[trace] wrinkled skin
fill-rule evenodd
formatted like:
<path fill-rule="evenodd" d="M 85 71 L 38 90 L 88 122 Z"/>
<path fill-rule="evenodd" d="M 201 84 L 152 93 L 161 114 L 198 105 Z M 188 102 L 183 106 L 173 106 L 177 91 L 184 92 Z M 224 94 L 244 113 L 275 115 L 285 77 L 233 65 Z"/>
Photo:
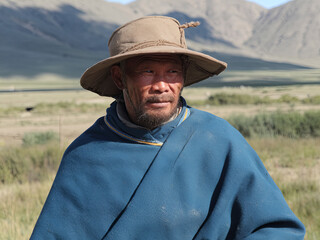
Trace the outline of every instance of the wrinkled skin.
<path fill-rule="evenodd" d="M 125 61 L 125 67 L 124 72 L 120 66 L 116 65 L 112 67 L 111 71 L 113 79 L 118 88 L 122 90 L 127 111 L 132 122 L 145 128 L 152 129 L 168 121 L 178 113 L 179 105 L 179 100 L 184 83 L 183 72 L 183 68 L 181 58 L 177 55 L 172 54 L 170 55 L 145 55 L 131 58 Z"/>

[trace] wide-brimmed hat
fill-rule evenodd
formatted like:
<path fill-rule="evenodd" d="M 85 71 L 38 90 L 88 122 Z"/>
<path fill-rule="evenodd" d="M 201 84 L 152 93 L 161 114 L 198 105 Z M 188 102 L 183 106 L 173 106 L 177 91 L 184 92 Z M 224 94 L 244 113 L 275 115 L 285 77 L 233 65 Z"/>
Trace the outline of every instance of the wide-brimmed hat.
<path fill-rule="evenodd" d="M 181 25 L 176 19 L 164 16 L 148 16 L 130 22 L 116 29 L 110 38 L 108 45 L 110 57 L 99 62 L 87 69 L 80 79 L 81 86 L 86 89 L 94 92 L 102 96 L 108 96 L 115 97 L 121 93 L 121 92 L 113 82 L 110 71 L 111 66 L 129 58 L 141 55 L 152 54 L 179 54 L 188 56 L 188 67 L 186 68 L 184 87 L 221 73 L 226 68 L 227 64 L 208 55 L 187 49 L 185 38 L 184 29 L 193 26 L 200 25 L 193 22 Z"/>

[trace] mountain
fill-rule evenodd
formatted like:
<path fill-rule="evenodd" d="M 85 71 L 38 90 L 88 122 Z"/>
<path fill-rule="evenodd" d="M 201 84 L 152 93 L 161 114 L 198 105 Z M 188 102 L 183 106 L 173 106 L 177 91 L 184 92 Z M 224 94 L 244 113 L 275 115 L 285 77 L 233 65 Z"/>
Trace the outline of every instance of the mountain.
<path fill-rule="evenodd" d="M 22 1 L 14 0 L 1 0 L 0 7 L 0 75 L 4 76 L 17 75 L 33 75 L 38 73 L 53 72 L 60 72 L 69 76 L 74 75 L 74 72 L 78 72 L 77 76 L 89 65 L 93 62 L 107 56 L 107 38 L 113 31 L 117 27 L 121 24 L 134 18 L 135 16 L 130 8 L 121 4 L 109 3 L 102 0 L 26 0 Z"/>
<path fill-rule="evenodd" d="M 320 0 L 295 0 L 283 5 L 265 12 L 254 25 L 252 37 L 244 44 L 250 48 L 253 49 L 263 56 L 272 56 L 284 59 L 288 59 L 307 60 L 313 59 L 319 63 L 320 51 Z"/>
<path fill-rule="evenodd" d="M 131 10 L 126 6 L 113 3 L 108 3 L 102 0 L 93 0 L 89 1 L 85 0 L 28 0 L 21 1 L 3 0 L 0 4 L 0 31 L 5 34 L 1 34 L 1 43 L 5 43 L 6 46 L 14 46 L 14 43 L 20 42 L 19 46 L 36 47 L 37 49 L 37 44 L 29 44 L 34 41 L 44 44 L 57 45 L 68 47 L 73 47 L 83 49 L 94 50 L 101 49 L 106 46 L 105 39 L 106 34 L 110 35 L 114 28 L 123 23 L 130 20 L 135 17 Z"/>
<path fill-rule="evenodd" d="M 32 76 L 43 73 L 58 73 L 68 77 L 78 77 L 90 65 L 108 56 L 107 47 L 107 41 L 111 34 L 119 25 L 139 17 L 147 15 L 168 15 L 176 18 L 182 23 L 194 20 L 200 20 L 201 26 L 186 31 L 189 47 L 210 53 L 214 56 L 224 56 L 231 63 L 229 69 L 244 69 L 253 66 L 272 68 L 270 61 L 291 61 L 298 57 L 298 64 L 303 58 L 303 65 L 309 65 L 309 58 L 313 59 L 312 65 L 320 59 L 319 54 L 319 4 L 319 0 L 296 0 L 274 9 L 267 10 L 256 4 L 242 0 L 164 0 L 160 1 L 138 0 L 130 4 L 125 5 L 98 0 L 0 0 L 0 76 L 11 76 L 15 75 Z M 273 64 L 279 67 L 288 65 Z"/>
<path fill-rule="evenodd" d="M 213 38 L 228 42 L 237 47 L 241 46 L 243 43 L 251 37 L 253 28 L 253 23 L 267 10 L 256 4 L 242 0 L 201 0 L 203 1 L 193 0 L 176 1 L 168 0 L 157 1 L 143 0 L 138 0 L 130 4 L 130 6 L 134 11 L 140 15 L 145 15 L 162 14 L 180 17 L 178 13 L 188 16 L 188 19 L 178 19 L 181 23 L 184 20 L 200 19 L 202 24 L 208 25 L 207 33 Z M 176 13 L 176 15 L 170 13 Z"/>

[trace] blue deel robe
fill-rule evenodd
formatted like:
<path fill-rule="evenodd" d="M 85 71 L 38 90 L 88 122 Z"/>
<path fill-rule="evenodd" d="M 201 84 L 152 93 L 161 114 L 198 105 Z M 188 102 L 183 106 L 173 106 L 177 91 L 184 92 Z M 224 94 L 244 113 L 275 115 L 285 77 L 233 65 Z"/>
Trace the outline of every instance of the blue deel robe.
<path fill-rule="evenodd" d="M 121 122 L 116 113 L 116 102 L 108 109 L 106 117 L 99 119 L 69 146 L 64 155 L 52 187 L 31 237 L 32 240 L 41 239 L 106 239 L 115 240 L 138 239 L 220 240 L 224 239 L 267 240 L 289 240 L 304 239 L 305 228 L 289 208 L 281 192 L 273 181 L 257 155 L 238 131 L 229 125 L 226 121 L 211 114 L 188 107 L 183 99 L 184 105 L 182 111 L 176 119 L 151 131 L 128 127 Z"/>

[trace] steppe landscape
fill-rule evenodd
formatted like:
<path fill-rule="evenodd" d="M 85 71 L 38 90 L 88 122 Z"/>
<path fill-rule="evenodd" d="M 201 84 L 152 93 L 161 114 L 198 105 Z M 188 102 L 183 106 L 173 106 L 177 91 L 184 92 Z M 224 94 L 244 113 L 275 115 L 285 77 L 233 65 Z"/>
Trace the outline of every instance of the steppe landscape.
<path fill-rule="evenodd" d="M 256 4 L 242 0 L 224 1 L 220 0 L 200 1 L 195 0 L 159 1 L 138 0 L 128 5 L 124 5 L 97 0 L 88 1 L 84 0 L 25 0 L 5 0 L 0 2 L 0 232 L 0 239 L 28 239 L 48 193 L 64 151 L 71 142 L 105 113 L 106 109 L 113 100 L 82 90 L 78 80 L 86 68 L 107 56 L 107 40 L 114 28 L 137 17 L 154 14 L 172 15 L 182 23 L 194 19 L 201 21 L 201 26 L 186 33 L 190 48 L 202 51 L 227 62 L 229 67 L 221 76 L 204 81 L 182 91 L 189 105 L 226 119 L 243 134 L 256 151 L 284 195 L 289 205 L 306 226 L 307 234 L 305 240 L 320 240 L 320 63 L 320 2 L 316 0 L 295 0 L 276 8 L 268 10 Z"/>

